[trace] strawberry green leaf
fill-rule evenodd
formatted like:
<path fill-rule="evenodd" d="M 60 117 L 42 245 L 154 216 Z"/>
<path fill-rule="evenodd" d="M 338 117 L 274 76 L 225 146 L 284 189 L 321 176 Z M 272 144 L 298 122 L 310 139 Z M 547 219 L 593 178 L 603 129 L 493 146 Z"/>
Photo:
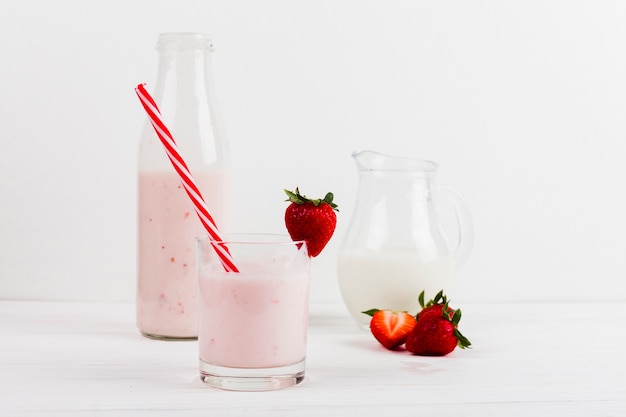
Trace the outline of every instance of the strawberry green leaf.
<path fill-rule="evenodd" d="M 298 204 L 311 203 L 316 206 L 323 204 L 329 204 L 333 210 L 338 211 L 337 206 L 334 202 L 333 204 L 334 197 L 333 193 L 329 192 L 325 195 L 324 199 L 311 199 L 300 193 L 298 187 L 296 187 L 295 192 L 285 189 L 284 191 L 288 197 L 288 199 L 284 201 L 295 203 Z"/>
<path fill-rule="evenodd" d="M 451 319 L 452 324 L 456 327 L 460 321 L 461 319 L 462 314 L 460 309 L 457 309 Z"/>
<path fill-rule="evenodd" d="M 456 329 L 455 328 L 454 334 L 457 339 L 457 346 L 462 349 L 470 348 L 471 344 L 471 342 Z"/>
<path fill-rule="evenodd" d="M 362 313 L 370 316 L 374 316 L 378 311 L 381 311 L 378 309 L 369 309 L 371 310 L 363 311 Z"/>
<path fill-rule="evenodd" d="M 446 298 L 443 294 L 443 289 L 436 294 L 436 295 L 433 301 L 433 304 L 437 304 L 441 301 L 443 300 L 445 303 Z"/>
<path fill-rule="evenodd" d="M 333 204 L 334 197 L 333 193 L 329 192 L 328 192 L 325 197 L 323 201 L 330 205 L 333 210 L 338 211 L 337 206 L 334 202 Z"/>
<path fill-rule="evenodd" d="M 287 195 L 289 198 L 285 201 L 300 203 L 304 202 L 300 199 L 298 188 L 296 188 L 296 193 L 290 191 L 286 189 L 284 189 L 284 191 Z"/>

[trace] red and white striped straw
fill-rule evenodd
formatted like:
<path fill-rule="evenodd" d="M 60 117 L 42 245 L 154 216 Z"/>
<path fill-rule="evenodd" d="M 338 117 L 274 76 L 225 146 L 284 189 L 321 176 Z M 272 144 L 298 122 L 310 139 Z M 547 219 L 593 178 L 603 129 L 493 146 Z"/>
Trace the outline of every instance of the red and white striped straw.
<path fill-rule="evenodd" d="M 201 222 L 209 234 L 212 241 L 221 241 L 220 233 L 193 178 L 169 130 L 162 119 L 162 116 L 155 101 L 146 90 L 144 84 L 139 84 L 135 89 L 140 101 L 148 115 L 151 123 L 155 131 L 165 148 L 166 153 L 174 168 L 179 175 L 184 188 L 194 205 L 195 210 Z M 222 244 L 213 244 L 213 246 L 219 256 L 224 267 L 227 272 L 239 272 L 233 261 L 232 257 L 226 246 Z"/>

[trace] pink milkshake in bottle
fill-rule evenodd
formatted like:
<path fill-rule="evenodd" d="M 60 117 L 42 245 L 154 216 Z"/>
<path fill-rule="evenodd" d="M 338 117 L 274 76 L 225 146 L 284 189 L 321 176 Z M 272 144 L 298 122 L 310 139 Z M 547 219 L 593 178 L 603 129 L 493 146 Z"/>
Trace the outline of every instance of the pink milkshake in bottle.
<path fill-rule="evenodd" d="M 137 326 L 144 336 L 159 339 L 195 339 L 198 334 L 198 295 L 196 273 L 195 238 L 207 234 L 195 213 L 193 205 L 183 187 L 179 176 L 168 159 L 166 150 L 148 123 L 142 137 L 139 153 L 138 196 L 138 248 L 136 302 Z M 227 154 L 226 143 L 221 134 L 214 104 L 210 65 L 211 41 L 206 35 L 194 33 L 166 33 L 160 35 L 157 47 L 159 54 L 158 76 L 153 96 L 172 135 L 197 184 L 215 221 L 224 228 L 227 193 Z"/>
<path fill-rule="evenodd" d="M 192 204 L 184 190 L 179 177 L 175 172 L 155 172 L 141 172 L 139 179 L 139 257 L 137 289 L 137 324 L 142 333 L 149 337 L 160 338 L 197 338 L 198 298 L 194 238 L 206 233 L 197 217 Z M 203 190 L 219 189 L 222 185 L 223 180 L 218 172 L 199 172 L 195 177 L 198 187 Z M 209 191 L 205 200 L 212 207 L 219 207 L 219 200 Z"/>

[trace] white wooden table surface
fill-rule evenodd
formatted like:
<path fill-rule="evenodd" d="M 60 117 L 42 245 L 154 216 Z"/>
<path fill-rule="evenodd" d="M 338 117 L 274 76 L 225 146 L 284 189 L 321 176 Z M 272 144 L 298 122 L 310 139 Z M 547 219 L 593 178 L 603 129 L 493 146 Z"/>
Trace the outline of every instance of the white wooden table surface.
<path fill-rule="evenodd" d="M 626 416 L 626 303 L 600 304 L 527 304 L 497 305 L 478 304 L 458 305 L 463 311 L 462 330 L 474 344 L 472 350 L 454 352 L 446 357 L 417 357 L 404 352 L 385 351 L 368 333 L 355 326 L 342 305 L 311 305 L 311 311 L 306 378 L 300 386 L 273 392 L 229 392 L 206 387 L 198 379 L 196 342 L 167 342 L 144 339 L 134 327 L 134 305 L 127 304 L 0 301 L 0 416 L 172 416 L 397 416 Z"/>

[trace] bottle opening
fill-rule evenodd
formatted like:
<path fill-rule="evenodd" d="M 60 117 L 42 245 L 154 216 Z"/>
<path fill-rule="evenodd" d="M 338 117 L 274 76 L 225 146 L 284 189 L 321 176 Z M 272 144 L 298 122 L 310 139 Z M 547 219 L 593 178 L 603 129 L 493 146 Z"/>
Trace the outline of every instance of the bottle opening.
<path fill-rule="evenodd" d="M 185 47 L 194 48 L 204 48 L 212 50 L 213 46 L 211 38 L 207 35 L 202 33 L 188 32 L 171 32 L 167 33 L 161 33 L 158 38 L 157 49 L 159 50 L 167 48 L 181 48 Z"/>

